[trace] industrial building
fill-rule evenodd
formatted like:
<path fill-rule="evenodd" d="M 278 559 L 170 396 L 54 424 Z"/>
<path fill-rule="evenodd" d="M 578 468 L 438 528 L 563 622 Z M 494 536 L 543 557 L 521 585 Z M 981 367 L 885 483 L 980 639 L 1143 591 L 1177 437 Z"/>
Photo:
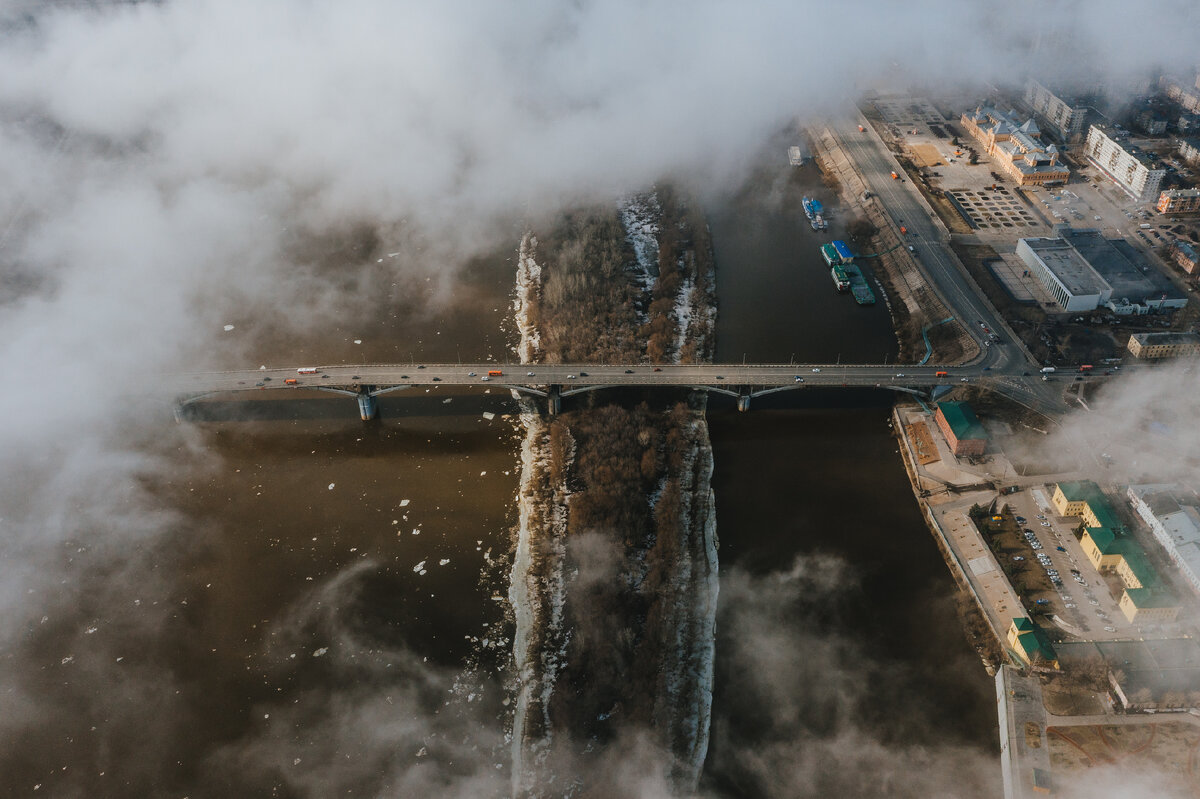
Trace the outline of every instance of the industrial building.
<path fill-rule="evenodd" d="M 1089 129 L 1085 146 L 1085 152 L 1089 160 L 1135 200 L 1149 202 L 1158 195 L 1165 171 L 1155 160 L 1130 142 L 1128 133 L 1118 128 L 1102 125 L 1092 125 Z"/>
<path fill-rule="evenodd" d="M 1056 483 L 1051 501 L 1059 515 L 1080 517 L 1085 528 L 1080 538 L 1081 548 L 1097 572 L 1117 574 L 1125 587 L 1118 605 L 1130 623 L 1159 623 L 1172 621 L 1178 616 L 1179 604 L 1168 592 L 1139 546 L 1119 519 L 1097 484 L 1092 481 Z"/>
<path fill-rule="evenodd" d="M 956 401 L 937 402 L 936 421 L 955 456 L 983 456 L 987 443 L 987 434 L 968 403 Z"/>
<path fill-rule="evenodd" d="M 979 106 L 972 112 L 964 113 L 960 120 L 966 129 L 1002 169 L 1020 186 L 1065 183 L 1069 177 L 1069 169 L 1059 162 L 1059 153 L 1055 145 L 1042 143 L 1040 130 L 1033 118 L 1021 123 L 1008 114 L 991 107 Z"/>
<path fill-rule="evenodd" d="M 1155 207 L 1160 213 L 1186 213 L 1200 210 L 1200 189 L 1172 189 L 1161 192 Z"/>
<path fill-rule="evenodd" d="M 1028 79 L 1025 86 L 1024 101 L 1031 109 L 1042 126 L 1062 142 L 1067 142 L 1081 134 L 1088 110 L 1087 105 L 1052 91 L 1034 79 Z"/>
<path fill-rule="evenodd" d="M 1140 254 L 1125 241 L 1107 239 L 1096 229 L 1079 229 L 1061 225 L 1055 228 L 1057 238 L 1023 238 L 1018 241 L 1016 253 L 1062 309 L 1068 312 L 1087 312 L 1103 306 L 1118 315 L 1141 315 L 1152 311 L 1171 310 L 1184 307 L 1188 298 L 1154 267 L 1144 262 Z"/>
<path fill-rule="evenodd" d="M 1131 485 L 1127 491 L 1131 507 L 1147 525 L 1170 559 L 1178 568 L 1181 574 L 1196 592 L 1200 594 L 1200 496 L 1173 485 Z"/>
<path fill-rule="evenodd" d="M 1126 348 L 1135 358 L 1150 360 L 1180 357 L 1194 357 L 1200 354 L 1200 336 L 1193 332 L 1178 333 L 1168 332 L 1150 332 L 1132 334 Z"/>
<path fill-rule="evenodd" d="M 1020 238 L 1015 252 L 1063 311 L 1082 312 L 1094 310 L 1111 299 L 1112 290 L 1074 249 L 1061 238 Z"/>

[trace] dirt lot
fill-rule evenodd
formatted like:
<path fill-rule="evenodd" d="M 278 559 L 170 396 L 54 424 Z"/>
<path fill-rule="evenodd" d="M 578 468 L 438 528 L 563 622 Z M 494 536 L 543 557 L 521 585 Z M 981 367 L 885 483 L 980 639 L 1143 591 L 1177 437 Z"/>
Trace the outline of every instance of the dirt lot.
<path fill-rule="evenodd" d="M 1122 771 L 1161 775 L 1171 781 L 1177 790 L 1200 795 L 1200 783 L 1196 778 L 1197 750 L 1200 746 L 1200 728 L 1177 720 L 1134 725 L 1088 726 L 1084 727 L 1047 727 L 1052 771 L 1060 784 L 1069 781 L 1070 776 L 1097 766 L 1119 764 Z"/>
<path fill-rule="evenodd" d="M 945 165 L 938 150 L 934 145 L 926 144 L 920 144 L 911 146 L 914 157 L 914 161 L 917 166 L 924 167 L 933 167 Z"/>
<path fill-rule="evenodd" d="M 923 465 L 940 460 L 936 446 L 926 424 L 921 422 L 906 426 L 908 438 L 915 451 L 919 463 Z"/>

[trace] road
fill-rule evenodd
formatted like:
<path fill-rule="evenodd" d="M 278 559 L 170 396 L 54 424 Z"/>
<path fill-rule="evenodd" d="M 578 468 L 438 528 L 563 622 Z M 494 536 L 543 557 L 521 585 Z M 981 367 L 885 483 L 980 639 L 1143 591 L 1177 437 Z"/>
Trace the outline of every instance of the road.
<path fill-rule="evenodd" d="M 644 365 L 541 364 L 522 366 L 502 366 L 495 363 L 472 364 L 420 364 L 336 366 L 317 366 L 318 374 L 301 374 L 296 367 L 185 374 L 171 378 L 171 388 L 183 396 L 242 390 L 324 389 L 360 393 L 383 393 L 388 389 L 439 384 L 510 387 L 542 394 L 547 386 L 560 385 L 565 396 L 578 389 L 606 386 L 652 387 L 702 386 L 737 395 L 745 387 L 757 393 L 772 388 L 807 386 L 887 386 L 921 389 L 941 383 L 975 382 L 990 374 L 979 365 L 910 367 L 902 366 L 815 364 L 788 365 L 770 364 L 724 365 L 702 364 L 650 366 Z"/>
<path fill-rule="evenodd" d="M 903 170 L 869 124 L 863 119 L 864 131 L 859 131 L 857 124 L 846 122 L 832 126 L 843 149 L 852 160 L 869 188 L 897 224 L 907 227 L 909 241 L 916 247 L 920 266 L 937 293 L 961 322 L 965 330 L 980 343 L 982 353 L 977 362 L 980 366 L 992 366 L 994 373 L 1024 376 L 1025 372 L 1037 373 L 1038 365 L 1029 362 L 1016 341 L 1016 336 L 987 301 L 944 240 L 945 232 L 919 192 L 906 177 L 901 180 L 892 179 L 891 173 L 904 174 Z M 1062 407 L 1058 390 L 1039 381 L 1017 380 L 998 386 L 998 390 L 1022 404 L 1040 409 L 1051 406 Z M 1003 343 L 988 347 L 985 326 L 1000 335 Z"/>

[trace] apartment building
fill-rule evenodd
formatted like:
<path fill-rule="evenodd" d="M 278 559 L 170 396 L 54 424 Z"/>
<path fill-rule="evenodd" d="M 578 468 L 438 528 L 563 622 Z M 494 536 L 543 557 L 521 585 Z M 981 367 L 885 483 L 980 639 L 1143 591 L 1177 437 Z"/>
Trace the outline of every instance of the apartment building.
<path fill-rule="evenodd" d="M 1115 127 L 1103 125 L 1092 125 L 1089 129 L 1085 146 L 1086 157 L 1135 200 L 1148 202 L 1158 196 L 1165 171 L 1156 161 L 1130 142 L 1127 132 Z"/>

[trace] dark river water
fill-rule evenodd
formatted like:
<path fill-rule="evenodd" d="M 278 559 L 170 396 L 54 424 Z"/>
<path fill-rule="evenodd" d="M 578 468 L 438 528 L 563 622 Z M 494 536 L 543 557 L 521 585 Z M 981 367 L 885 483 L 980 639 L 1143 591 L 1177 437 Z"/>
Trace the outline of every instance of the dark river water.
<path fill-rule="evenodd" d="M 515 407 L 506 393 L 453 394 L 438 390 L 382 399 L 378 422 L 360 423 L 353 400 L 323 397 L 284 402 L 231 401 L 209 404 L 188 424 L 164 427 L 160 452 L 171 468 L 146 482 L 163 503 L 179 511 L 181 531 L 137 561 L 146 572 L 104 591 L 109 600 L 131 603 L 154 584 L 156 614 L 142 625 L 116 624 L 117 612 L 88 606 L 102 633 L 76 643 L 97 648 L 110 661 L 64 694 L 57 674 L 31 682 L 47 708 L 45 726 L 5 750 L 3 783 L 51 796 L 425 795 L 392 777 L 426 761 L 450 772 L 502 760 L 505 710 L 496 677 L 512 644 L 503 621 L 518 472 Z M 854 730 L 883 745 L 953 742 L 992 756 L 996 738 L 991 682 L 964 640 L 952 607 L 953 584 L 914 503 L 887 423 L 890 398 L 872 392 L 776 394 L 741 415 L 719 398 L 710 402 L 722 578 L 712 744 L 704 785 L 722 796 L 754 796 L 770 792 L 744 753 L 768 745 L 775 751 Z M 719 278 L 718 361 L 874 361 L 895 356 L 895 341 L 884 304 L 864 309 L 834 290 L 816 248 L 821 242 L 799 211 L 799 195 L 809 189 L 834 206 L 809 167 L 800 178 L 785 169 L 768 169 L 711 215 Z M 392 313 L 385 295 L 353 325 L 289 341 L 263 342 L 263 351 L 289 361 L 290 346 L 316 362 L 505 359 L 502 320 L 509 312 L 514 252 L 504 251 L 472 264 L 454 303 L 416 319 Z M 810 696 L 791 722 L 763 724 L 763 687 L 748 680 L 746 656 L 757 645 L 737 629 L 757 581 L 799 568 L 842 577 L 828 592 L 800 580 L 773 628 L 812 668 L 783 670 L 778 686 L 803 674 L 819 682 L 821 664 L 839 668 L 840 700 Z M 35 646 L 22 656 L 35 671 L 63 649 Z M 394 695 L 420 710 L 389 716 Z M 110 681 L 127 704 L 98 695 Z M 809 657 L 836 639 L 837 656 Z"/>

